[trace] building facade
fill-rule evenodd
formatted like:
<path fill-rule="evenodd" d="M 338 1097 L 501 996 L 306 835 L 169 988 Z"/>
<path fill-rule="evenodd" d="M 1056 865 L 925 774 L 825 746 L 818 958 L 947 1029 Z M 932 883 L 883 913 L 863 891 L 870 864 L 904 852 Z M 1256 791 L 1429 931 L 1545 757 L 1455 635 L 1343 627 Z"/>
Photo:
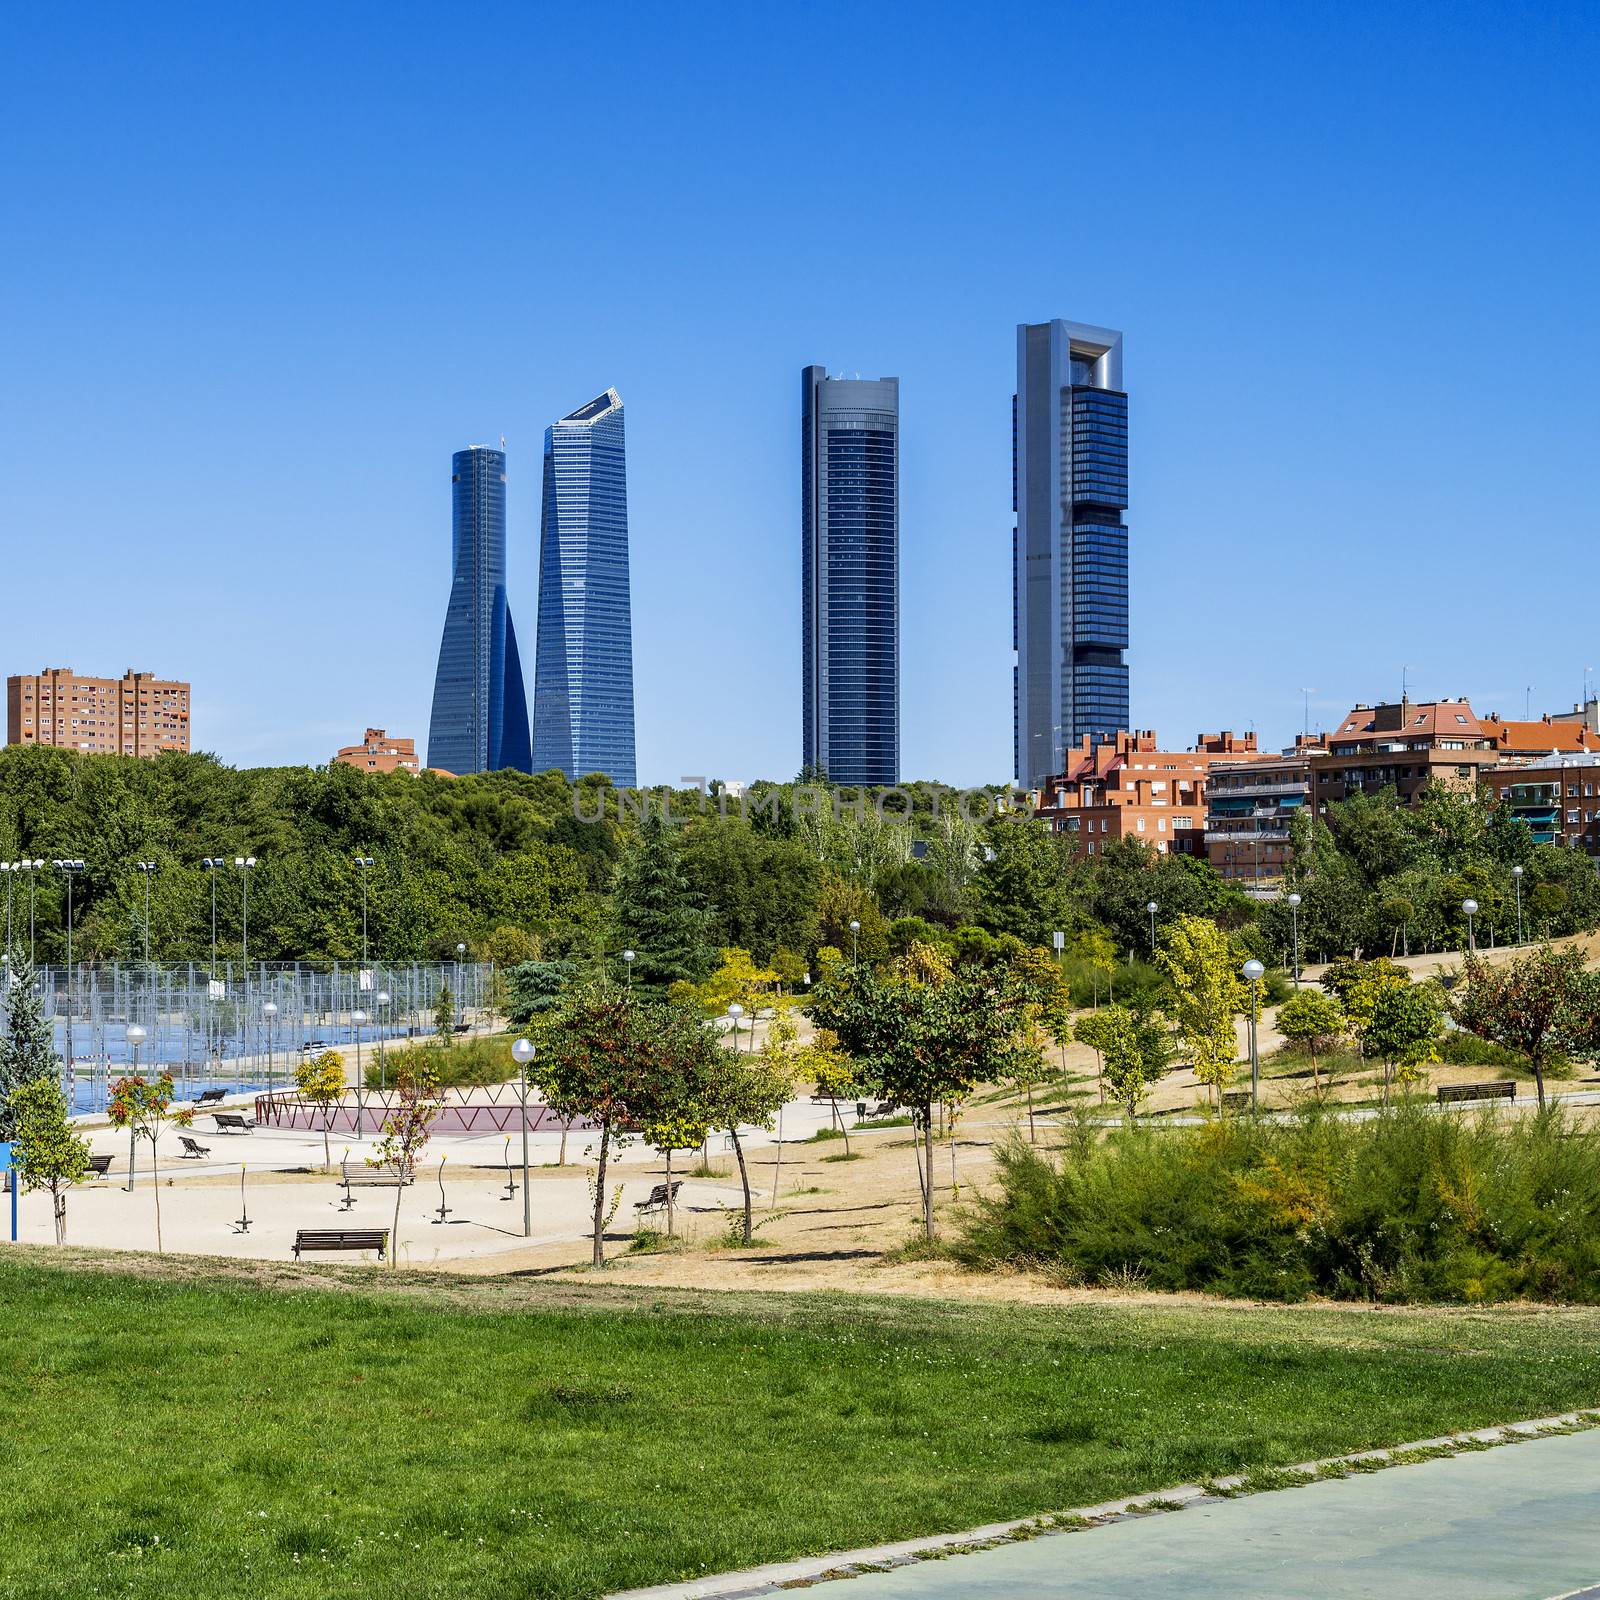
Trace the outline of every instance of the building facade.
<path fill-rule="evenodd" d="M 1205 853 L 1212 866 L 1225 878 L 1255 881 L 1281 879 L 1289 860 L 1293 818 L 1308 813 L 1312 793 L 1311 756 L 1325 753 L 1321 736 L 1300 735 L 1294 748 L 1276 756 L 1264 755 L 1248 761 L 1218 761 L 1210 767 L 1206 781 Z"/>
<path fill-rule="evenodd" d="M 360 744 L 341 748 L 334 759 L 334 763 L 348 765 L 367 772 L 384 773 L 403 771 L 415 774 L 420 769 L 413 739 L 388 736 L 385 729 L 368 727 Z"/>
<path fill-rule="evenodd" d="M 803 368 L 801 429 L 803 765 L 845 785 L 895 785 L 899 774 L 898 483 L 898 379 L 829 378 L 822 366 Z"/>
<path fill-rule="evenodd" d="M 1548 715 L 1536 720 L 1504 720 L 1492 713 L 1479 719 L 1480 728 L 1498 760 L 1531 760 L 1553 755 L 1600 751 L 1600 735 L 1591 730 L 1582 714 L 1575 711 L 1571 718 L 1554 718 Z"/>
<path fill-rule="evenodd" d="M 7 682 L 7 742 L 11 744 L 43 744 L 89 753 L 152 757 L 167 751 L 190 751 L 190 683 L 128 670 L 120 680 L 79 676 L 70 669 L 46 669 L 37 675 L 12 675 Z"/>
<path fill-rule="evenodd" d="M 615 388 L 557 421 L 545 433 L 533 741 L 535 770 L 559 769 L 571 780 L 598 771 L 625 788 L 636 782 L 624 409 Z"/>
<path fill-rule="evenodd" d="M 531 770 L 526 692 L 506 585 L 506 459 L 504 451 L 475 445 L 452 456 L 452 582 L 438 659 L 428 741 L 428 765 L 456 774 L 504 769 Z"/>
<path fill-rule="evenodd" d="M 1128 639 L 1127 402 L 1122 375 L 1121 332 L 1057 320 L 1017 328 L 1017 388 L 1013 398 L 1014 761 L 1018 783 L 1030 790 L 1064 769 L 1068 751 L 1087 735 L 1094 743 L 1113 738 L 1129 721 Z"/>
<path fill-rule="evenodd" d="M 1482 782 L 1512 814 L 1527 824 L 1536 843 L 1564 845 L 1600 858 L 1600 754 L 1554 754 L 1524 763 L 1493 768 L 1482 773 Z"/>
<path fill-rule="evenodd" d="M 1327 753 L 1312 756 L 1310 764 L 1318 816 L 1324 814 L 1328 805 L 1359 793 L 1374 793 L 1386 787 L 1394 788 L 1401 803 L 1412 806 L 1427 783 L 1436 782 L 1467 789 L 1475 788 L 1485 770 L 1499 759 L 1468 701 L 1462 699 L 1437 702 L 1409 702 L 1371 706 L 1358 704 L 1329 736 Z"/>

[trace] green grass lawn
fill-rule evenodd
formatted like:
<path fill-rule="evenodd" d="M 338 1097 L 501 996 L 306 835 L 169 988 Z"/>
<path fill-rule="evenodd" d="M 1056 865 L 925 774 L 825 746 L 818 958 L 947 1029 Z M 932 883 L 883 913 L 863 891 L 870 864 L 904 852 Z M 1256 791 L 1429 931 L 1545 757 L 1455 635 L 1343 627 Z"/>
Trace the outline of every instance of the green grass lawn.
<path fill-rule="evenodd" d="M 1188 1305 L 1048 1309 L 862 1297 L 723 1295 L 335 1271 L 331 1287 L 255 1286 L 173 1262 L 162 1276 L 49 1263 L 46 1251 L 14 1251 L 0 1259 L 0 1406 L 5 1443 L 0 1565 L 6 1597 L 451 1596 L 573 1596 L 1076 1505 L 1228 1471 L 1270 1465 L 1600 1402 L 1600 1312 L 1375 1312 Z"/>

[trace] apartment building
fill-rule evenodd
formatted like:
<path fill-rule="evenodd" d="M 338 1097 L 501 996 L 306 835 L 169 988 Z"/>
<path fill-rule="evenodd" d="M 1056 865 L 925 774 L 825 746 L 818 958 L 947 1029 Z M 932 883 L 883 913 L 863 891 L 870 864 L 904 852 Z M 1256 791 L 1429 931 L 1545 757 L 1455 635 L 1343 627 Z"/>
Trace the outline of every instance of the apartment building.
<path fill-rule="evenodd" d="M 1324 735 L 1298 735 L 1294 746 L 1277 756 L 1263 755 L 1250 760 L 1213 762 L 1206 777 L 1205 854 L 1213 866 L 1226 878 L 1256 881 L 1282 878 L 1288 861 L 1292 821 L 1309 806 L 1312 789 L 1311 757 L 1327 753 Z"/>
<path fill-rule="evenodd" d="M 367 772 L 386 773 L 405 771 L 414 774 L 420 770 L 413 739 L 388 736 L 385 729 L 368 727 L 361 743 L 340 749 L 334 759 L 335 763 L 348 765 Z"/>
<path fill-rule="evenodd" d="M 1548 714 L 1537 720 L 1504 720 L 1492 713 L 1478 720 L 1482 730 L 1499 761 L 1535 760 L 1552 755 L 1600 752 L 1600 734 L 1592 730 L 1581 715 L 1576 714 L 1570 718 L 1554 718 Z"/>
<path fill-rule="evenodd" d="M 1551 843 L 1582 850 L 1592 856 L 1600 856 L 1600 753 L 1557 753 L 1519 764 L 1493 768 L 1483 773 L 1481 781 L 1513 815 L 1526 823 L 1536 843 Z"/>
<path fill-rule="evenodd" d="M 70 669 L 48 668 L 36 675 L 11 675 L 7 681 L 7 744 L 41 744 L 95 754 L 153 757 L 167 751 L 187 752 L 190 748 L 190 684 L 130 670 L 119 680 L 80 676 Z"/>
<path fill-rule="evenodd" d="M 1465 698 L 1453 700 L 1372 705 L 1357 704 L 1329 737 L 1327 753 L 1310 756 L 1312 787 L 1319 816 L 1329 804 L 1354 795 L 1393 787 L 1402 803 L 1412 805 L 1429 781 L 1465 788 L 1475 787 L 1485 771 L 1499 760 L 1491 738 Z"/>

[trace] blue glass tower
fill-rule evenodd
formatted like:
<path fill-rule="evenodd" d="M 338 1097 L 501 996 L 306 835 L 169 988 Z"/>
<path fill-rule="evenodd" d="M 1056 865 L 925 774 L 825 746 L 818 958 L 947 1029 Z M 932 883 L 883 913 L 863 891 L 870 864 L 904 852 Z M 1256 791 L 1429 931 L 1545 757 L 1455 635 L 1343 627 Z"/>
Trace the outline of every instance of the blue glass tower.
<path fill-rule="evenodd" d="M 1122 335 L 1118 331 L 1058 321 L 1017 327 L 1018 375 L 1013 404 L 1014 747 L 1016 779 L 1030 789 L 1063 770 L 1065 750 L 1088 736 L 1096 744 L 1128 727 L 1128 535 L 1122 516 L 1128 504 L 1127 397 L 1122 388 Z"/>
<path fill-rule="evenodd" d="M 506 457 L 502 451 L 476 445 L 452 456 L 452 583 L 438 660 L 428 743 L 428 765 L 461 775 L 510 768 L 531 772 L 526 690 L 506 590 Z"/>
<path fill-rule="evenodd" d="M 898 782 L 898 379 L 829 379 L 823 367 L 810 365 L 802 372 L 802 613 L 803 763 L 838 784 L 888 786 Z"/>
<path fill-rule="evenodd" d="M 546 429 L 532 751 L 536 770 L 560 769 L 571 779 L 602 772 L 621 788 L 636 783 L 624 409 L 616 390 L 609 390 Z"/>

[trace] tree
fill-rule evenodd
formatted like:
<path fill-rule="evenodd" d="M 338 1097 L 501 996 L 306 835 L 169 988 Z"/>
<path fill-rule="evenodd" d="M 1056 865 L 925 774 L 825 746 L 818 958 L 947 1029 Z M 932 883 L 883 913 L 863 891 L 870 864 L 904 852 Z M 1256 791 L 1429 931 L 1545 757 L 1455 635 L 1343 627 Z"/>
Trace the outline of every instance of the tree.
<path fill-rule="evenodd" d="M 818 1093 L 828 1097 L 834 1123 L 843 1137 L 846 1156 L 850 1153 L 848 1126 L 838 1111 L 837 1101 L 864 1093 L 864 1087 L 859 1077 L 856 1064 L 842 1048 L 836 1035 L 826 1028 L 816 1028 L 809 1045 L 801 1047 L 795 1064 L 797 1079 L 802 1081 L 808 1076 L 815 1082 Z"/>
<path fill-rule="evenodd" d="M 628 994 L 609 985 L 586 984 L 571 990 L 536 1060 L 534 1076 L 546 1102 L 563 1118 L 586 1118 L 600 1133 L 592 1222 L 593 1266 L 604 1267 L 605 1183 L 610 1152 L 632 1132 L 704 1102 L 708 1120 L 713 1120 L 710 1092 L 716 1046 L 701 1020 L 688 1010 Z"/>
<path fill-rule="evenodd" d="M 434 1026 L 436 1035 L 447 1044 L 451 1042 L 454 1032 L 455 1002 L 449 983 L 443 983 L 440 988 L 436 997 L 434 1009 Z"/>
<path fill-rule="evenodd" d="M 653 811 L 644 823 L 635 842 L 619 863 L 612 894 L 613 945 L 636 950 L 632 984 L 657 999 L 676 981 L 702 982 L 712 965 L 708 913 L 682 871 L 676 847 L 659 814 Z"/>
<path fill-rule="evenodd" d="M 1319 1044 L 1325 1045 L 1341 1035 L 1345 1027 L 1344 1012 L 1337 999 L 1316 989 L 1304 988 L 1297 991 L 1277 1009 L 1276 1023 L 1279 1033 L 1292 1042 L 1309 1048 L 1313 1068 L 1314 1084 L 1320 1087 L 1317 1054 Z"/>
<path fill-rule="evenodd" d="M 838 871 L 828 870 L 820 878 L 816 906 L 816 932 L 819 948 L 830 947 L 840 950 L 849 960 L 852 950 L 861 962 L 874 963 L 888 956 L 888 926 L 876 899 L 870 890 L 848 881 Z M 860 923 L 859 929 L 853 932 L 849 925 L 852 920 Z"/>
<path fill-rule="evenodd" d="M 1047 944 L 1053 931 L 1075 928 L 1084 920 L 1074 904 L 1070 886 L 1071 854 L 1069 846 L 1030 817 L 1005 818 L 994 821 L 984 832 L 985 853 L 974 883 L 974 903 L 978 923 L 996 933 L 1010 933 L 1033 945 Z"/>
<path fill-rule="evenodd" d="M 302 1060 L 296 1067 L 296 1082 L 301 1095 L 307 1102 L 322 1107 L 322 1129 L 324 1136 L 325 1170 L 331 1168 L 331 1154 L 329 1146 L 329 1131 L 333 1107 L 339 1103 L 345 1087 L 345 1068 L 342 1055 L 334 1050 L 327 1050 L 314 1057 Z"/>
<path fill-rule="evenodd" d="M 1022 1003 L 1021 1033 L 1008 1082 L 1025 1093 L 1030 1142 L 1036 1142 L 1033 1090 L 1045 1080 L 1043 1061 L 1043 1033 L 1046 1029 L 1063 1048 L 1066 1039 L 1071 1036 L 1071 990 L 1053 953 L 1038 947 L 1024 947 L 1010 958 L 1008 980 L 1011 987 Z"/>
<path fill-rule="evenodd" d="M 753 1203 L 747 1164 L 738 1131 L 740 1126 L 771 1127 L 780 1109 L 793 1097 L 795 1063 L 771 1048 L 756 1055 L 717 1044 L 705 1096 L 710 1124 L 727 1130 L 733 1145 L 743 1190 L 743 1242 L 749 1244 L 753 1237 Z M 784 1018 L 785 1027 L 792 1029 L 793 1023 Z"/>
<path fill-rule="evenodd" d="M 519 927 L 501 924 L 492 931 L 485 942 L 483 952 L 486 958 L 498 967 L 510 967 L 537 961 L 540 955 L 540 939 Z"/>
<path fill-rule="evenodd" d="M 720 965 L 696 990 L 697 1000 L 707 1016 L 723 1016 L 731 1003 L 740 1002 L 753 1023 L 760 1006 L 778 1004 L 783 998 L 778 994 L 779 976 L 773 968 L 757 966 L 747 949 L 731 947 L 722 949 Z"/>
<path fill-rule="evenodd" d="M 1347 1029 L 1363 1042 L 1380 997 L 1388 990 L 1408 987 L 1411 981 L 1409 973 L 1388 958 L 1379 957 L 1369 961 L 1345 961 L 1332 964 L 1325 970 L 1321 986 L 1338 1000 L 1344 1013 Z"/>
<path fill-rule="evenodd" d="M 6 968 L 6 1029 L 0 1037 L 0 1140 L 12 1140 L 16 1135 L 16 1111 L 11 1100 L 18 1089 L 38 1078 L 54 1079 L 59 1061 L 54 1049 L 52 1028 L 45 1015 L 34 969 L 22 954 L 13 950 Z"/>
<path fill-rule="evenodd" d="M 1453 1010 L 1456 1021 L 1466 1030 L 1524 1054 L 1534 1070 L 1540 1110 L 1546 1107 L 1544 1068 L 1552 1050 L 1588 1057 L 1600 1051 L 1600 975 L 1586 970 L 1583 954 L 1575 949 L 1557 950 L 1545 945 L 1495 967 L 1470 954 L 1466 961 L 1465 982 L 1455 999 Z"/>
<path fill-rule="evenodd" d="M 415 1179 L 417 1165 L 430 1136 L 432 1123 L 442 1108 L 435 1077 L 425 1069 L 414 1072 L 401 1070 L 396 1076 L 396 1099 L 382 1126 L 382 1138 L 367 1162 L 368 1167 L 387 1169 L 396 1176 L 394 1215 L 390 1244 L 390 1267 L 397 1265 L 400 1207 L 404 1187 Z"/>
<path fill-rule="evenodd" d="M 1414 1081 L 1422 1065 L 1438 1059 L 1436 1048 L 1444 1010 L 1441 993 L 1433 983 L 1382 987 L 1377 994 L 1372 1015 L 1362 1035 L 1363 1053 L 1384 1062 L 1384 1098 L 1387 1105 L 1391 1083 L 1397 1075 L 1405 1084 Z"/>
<path fill-rule="evenodd" d="M 963 1100 L 979 1081 L 1000 1081 L 1011 1071 L 1020 1002 L 1004 990 L 1000 974 L 966 967 L 938 983 L 912 982 L 881 976 L 862 966 L 851 970 L 849 983 L 831 984 L 813 998 L 812 1015 L 818 1025 L 832 1030 L 866 1076 L 879 1085 L 886 1098 L 917 1111 L 926 1155 L 923 1200 L 926 1237 L 933 1239 L 932 1120 L 934 1102 Z"/>
<path fill-rule="evenodd" d="M 1198 1080 L 1211 1086 L 1220 1100 L 1221 1087 L 1231 1076 L 1238 1052 L 1235 1018 L 1248 1003 L 1247 991 L 1235 964 L 1228 936 L 1214 924 L 1196 916 L 1180 916 L 1166 926 L 1156 960 L 1169 977 L 1174 990 L 1173 1009 L 1179 1036 Z"/>
<path fill-rule="evenodd" d="M 65 1099 L 53 1077 L 34 1077 L 11 1091 L 8 1103 L 15 1122 L 15 1136 L 22 1180 L 29 1192 L 44 1187 L 51 1193 L 56 1244 L 66 1243 L 66 1189 L 80 1180 L 89 1168 L 89 1143 L 71 1131 Z"/>
<path fill-rule="evenodd" d="M 163 1252 L 157 1140 L 168 1120 L 174 1092 L 174 1081 L 170 1072 L 164 1071 L 152 1082 L 141 1075 L 122 1078 L 112 1085 L 108 1103 L 109 1120 L 115 1128 L 130 1130 L 130 1143 L 140 1137 L 147 1138 L 151 1148 L 152 1180 L 155 1191 L 158 1254 Z M 181 1127 L 192 1126 L 193 1110 L 183 1110 L 171 1116 L 172 1123 Z M 133 1162 L 130 1154 L 130 1187 L 133 1180 Z"/>
<path fill-rule="evenodd" d="M 1568 892 L 1562 884 L 1553 882 L 1542 882 L 1534 885 L 1528 896 L 1528 906 L 1531 918 L 1537 926 L 1542 927 L 1548 938 L 1552 924 L 1560 918 L 1567 908 L 1569 897 Z"/>
<path fill-rule="evenodd" d="M 1102 1073 L 1116 1100 L 1127 1108 L 1130 1119 L 1136 1117 L 1138 1106 L 1166 1071 L 1168 1055 L 1164 1032 L 1154 1013 L 1139 1014 L 1126 1005 L 1112 1003 L 1079 1019 L 1076 1029 L 1078 1039 L 1094 1048 L 1101 1058 Z"/>

